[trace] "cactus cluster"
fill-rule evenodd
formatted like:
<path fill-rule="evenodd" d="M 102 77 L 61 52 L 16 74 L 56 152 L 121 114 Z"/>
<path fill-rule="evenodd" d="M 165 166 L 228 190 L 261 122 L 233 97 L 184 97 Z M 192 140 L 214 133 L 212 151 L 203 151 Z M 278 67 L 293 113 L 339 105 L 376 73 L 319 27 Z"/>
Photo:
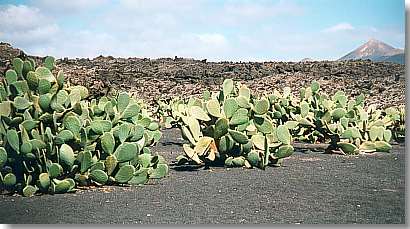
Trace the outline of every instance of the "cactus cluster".
<path fill-rule="evenodd" d="M 292 138 L 287 126 L 279 124 L 275 118 L 271 115 L 271 103 L 267 97 L 257 97 L 251 93 L 247 86 L 240 83 L 235 84 L 231 79 L 226 79 L 223 84 L 222 89 L 218 92 L 211 93 L 206 91 L 201 99 L 191 97 L 187 101 L 181 100 L 173 101 L 170 105 L 171 117 L 174 122 L 178 123 L 182 132 L 182 136 L 190 143 L 183 145 L 185 153 L 177 158 L 178 164 L 182 164 L 191 162 L 198 164 L 207 166 L 211 164 L 223 164 L 229 167 L 256 167 L 264 169 L 268 165 L 280 165 L 283 158 L 290 156 L 293 152 L 293 147 L 291 146 Z"/>
<path fill-rule="evenodd" d="M 356 154 L 362 152 L 389 152 L 392 148 L 389 143 L 392 137 L 392 133 L 393 115 L 387 115 L 384 111 L 377 109 L 375 105 L 371 105 L 365 108 L 364 104 L 365 100 L 363 95 L 359 95 L 354 99 L 350 98 L 342 91 L 337 91 L 334 95 L 330 96 L 320 91 L 320 85 L 314 81 L 310 87 L 302 88 L 300 94 L 299 103 L 294 106 L 288 114 L 292 128 L 292 132 L 296 140 L 313 143 L 318 142 L 330 143 L 328 151 L 337 151 L 346 154 Z"/>
<path fill-rule="evenodd" d="M 189 143 L 184 146 L 185 155 L 177 157 L 180 164 L 192 161 L 198 164 L 206 164 L 224 161 L 226 166 L 256 166 L 262 168 L 268 163 L 279 164 L 282 158 L 292 155 L 293 150 L 290 140 L 312 143 L 329 143 L 328 152 L 336 152 L 344 154 L 353 154 L 375 152 L 389 152 L 392 148 L 390 140 L 403 141 L 405 134 L 405 114 L 404 107 L 391 107 L 384 110 L 377 109 L 375 105 L 365 106 L 365 99 L 363 94 L 351 99 L 341 90 L 330 96 L 320 90 L 320 84 L 314 80 L 309 87 L 301 88 L 299 97 L 294 96 L 290 87 L 283 88 L 282 92 L 275 90 L 271 93 L 258 98 L 252 94 L 246 86 L 239 83 L 235 86 L 233 81 L 229 79 L 224 81 L 221 91 L 212 93 L 205 91 L 201 99 L 192 97 L 184 99 L 174 98 L 168 101 L 161 101 L 159 108 L 163 120 L 167 120 L 165 127 L 179 126 L 183 136 Z"/>
<path fill-rule="evenodd" d="M 54 57 L 46 57 L 42 66 L 37 67 L 34 61 L 30 59 L 24 61 L 18 58 L 12 60 L 12 69 L 7 70 L 5 77 L 0 83 L 0 187 L 13 192 L 18 192 L 26 196 L 33 196 L 36 192 L 49 193 L 62 193 L 74 191 L 77 185 L 88 185 L 92 183 L 97 185 L 114 184 L 145 184 L 149 178 L 161 178 L 167 175 L 168 167 L 164 159 L 158 155 L 152 155 L 148 147 L 158 141 L 161 136 L 158 123 L 148 116 L 146 111 L 139 102 L 125 93 L 120 93 L 113 98 L 103 97 L 98 100 L 87 101 L 88 92 L 87 88 L 80 86 L 70 86 L 64 83 L 64 75 L 61 70 L 54 76 Z"/>

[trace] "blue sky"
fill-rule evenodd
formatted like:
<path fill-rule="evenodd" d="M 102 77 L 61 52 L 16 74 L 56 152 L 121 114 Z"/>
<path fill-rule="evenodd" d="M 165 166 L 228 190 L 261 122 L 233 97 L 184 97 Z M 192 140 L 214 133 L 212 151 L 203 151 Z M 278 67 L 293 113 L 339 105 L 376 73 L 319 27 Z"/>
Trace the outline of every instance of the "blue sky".
<path fill-rule="evenodd" d="M 227 60 L 238 61 L 267 61 L 271 60 L 298 61 L 306 57 L 319 60 L 326 59 L 337 59 L 372 38 L 380 40 L 398 48 L 403 48 L 405 41 L 405 9 L 404 0 L 254 0 L 97 0 L 71 0 L 67 1 L 45 0 L 22 0 L 16 1 L 2 0 L 0 4 L 0 41 L 6 41 L 32 55 L 53 55 L 57 57 L 94 57 L 100 55 L 147 57 L 151 58 L 180 56 L 201 59 L 206 58 L 213 61 Z"/>

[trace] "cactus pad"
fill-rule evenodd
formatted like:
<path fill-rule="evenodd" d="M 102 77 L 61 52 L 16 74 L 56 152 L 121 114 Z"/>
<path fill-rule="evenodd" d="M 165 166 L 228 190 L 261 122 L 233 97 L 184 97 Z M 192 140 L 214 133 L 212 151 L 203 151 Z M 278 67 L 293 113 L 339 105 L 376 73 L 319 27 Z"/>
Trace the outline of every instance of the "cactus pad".
<path fill-rule="evenodd" d="M 115 177 L 116 182 L 121 183 L 126 183 L 132 179 L 134 175 L 135 171 L 135 170 L 134 166 L 130 165 L 124 165 L 126 166 L 122 166 L 116 174 Z"/>
<path fill-rule="evenodd" d="M 120 145 L 119 145 L 114 154 L 116 157 L 119 163 L 130 161 L 135 157 L 138 151 L 136 144 L 124 142 Z"/>

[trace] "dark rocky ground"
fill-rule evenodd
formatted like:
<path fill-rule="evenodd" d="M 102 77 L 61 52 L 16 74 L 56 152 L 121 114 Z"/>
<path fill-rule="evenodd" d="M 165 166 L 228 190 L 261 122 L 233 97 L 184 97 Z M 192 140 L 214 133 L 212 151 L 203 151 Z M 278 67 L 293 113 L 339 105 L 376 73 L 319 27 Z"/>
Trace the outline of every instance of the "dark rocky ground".
<path fill-rule="evenodd" d="M 63 70 L 68 80 L 73 84 L 80 84 L 89 88 L 93 96 L 97 97 L 108 94 L 114 94 L 119 90 L 132 92 L 153 106 L 156 98 L 180 95 L 201 95 L 204 89 L 217 90 L 225 78 L 232 78 L 247 84 L 253 90 L 260 94 L 265 93 L 271 93 L 274 88 L 281 91 L 283 87 L 288 86 L 292 88 L 294 94 L 299 94 L 299 88 L 309 86 L 312 80 L 316 80 L 321 84 L 321 88 L 331 95 L 340 89 L 353 97 L 363 92 L 367 98 L 368 104 L 376 104 L 383 107 L 394 105 L 405 104 L 405 70 L 404 65 L 385 62 L 357 61 L 272 62 L 208 62 L 204 60 L 198 60 L 178 58 L 162 58 L 158 59 L 98 57 L 93 59 L 61 59 L 57 61 L 57 70 Z M 10 44 L 0 43 L 0 76 L 4 71 L 12 58 L 18 56 L 25 57 L 25 52 L 13 48 Z M 36 60 L 41 61 L 40 56 Z"/>
<path fill-rule="evenodd" d="M 131 187 L 110 187 L 81 190 L 73 194 L 45 195 L 28 198 L 4 195 L 0 196 L 0 223 L 10 224 L 15 223 L 80 223 L 105 224 L 109 223 L 126 224 L 134 223 L 203 224 L 225 223 L 252 224 L 259 223 L 300 224 L 405 224 L 405 152 L 404 145 L 395 145 L 392 154 L 372 154 L 353 156 L 330 155 L 319 152 L 304 153 L 298 152 L 286 160 L 283 167 L 276 168 L 270 167 L 264 171 L 257 169 L 239 169 L 213 168 L 209 170 L 171 166 L 169 177 L 158 181 L 154 181 L 145 186 Z M 167 130 L 159 145 L 153 149 L 172 162 L 181 152 L 179 133 L 173 130 Z"/>

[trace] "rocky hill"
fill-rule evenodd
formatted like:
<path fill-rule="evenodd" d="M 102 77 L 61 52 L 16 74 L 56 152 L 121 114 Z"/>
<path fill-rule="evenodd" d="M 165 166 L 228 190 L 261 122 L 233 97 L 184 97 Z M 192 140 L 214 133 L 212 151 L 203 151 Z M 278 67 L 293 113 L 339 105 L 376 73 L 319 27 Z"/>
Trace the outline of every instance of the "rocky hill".
<path fill-rule="evenodd" d="M 322 89 L 329 93 L 333 93 L 340 89 L 353 96 L 363 93 L 369 98 L 369 104 L 376 104 L 383 107 L 405 103 L 405 72 L 404 65 L 384 62 L 373 62 L 368 60 L 332 61 L 286 62 L 208 62 L 204 60 L 197 60 L 178 58 L 149 59 L 145 58 L 117 58 L 101 56 L 93 59 L 58 59 L 57 64 L 57 69 L 63 69 L 67 79 L 73 84 L 83 85 L 89 88 L 93 96 L 100 96 L 114 93 L 120 89 L 134 93 L 137 97 L 145 99 L 148 103 L 153 104 L 155 99 L 162 97 L 189 95 L 201 95 L 204 89 L 216 90 L 225 78 L 232 78 L 245 83 L 252 89 L 260 93 L 269 92 L 275 88 L 281 90 L 286 86 L 290 86 L 295 94 L 299 94 L 299 88 L 309 85 L 312 80 L 317 80 L 321 85 Z M 0 71 L 2 75 L 12 57 L 26 55 L 22 51 L 14 49 L 9 45 L 2 43 L 0 47 Z"/>
<path fill-rule="evenodd" d="M 382 61 L 404 64 L 405 57 L 404 50 L 395 48 L 385 43 L 375 39 L 372 39 L 367 42 L 351 52 L 344 56 L 338 60 L 349 60 L 368 59 L 379 62 L 384 62 Z"/>

